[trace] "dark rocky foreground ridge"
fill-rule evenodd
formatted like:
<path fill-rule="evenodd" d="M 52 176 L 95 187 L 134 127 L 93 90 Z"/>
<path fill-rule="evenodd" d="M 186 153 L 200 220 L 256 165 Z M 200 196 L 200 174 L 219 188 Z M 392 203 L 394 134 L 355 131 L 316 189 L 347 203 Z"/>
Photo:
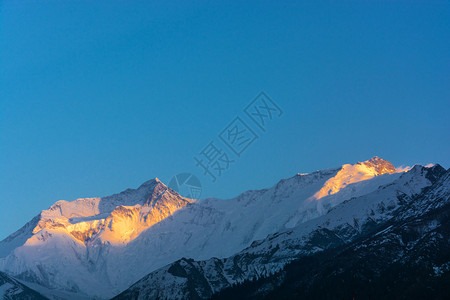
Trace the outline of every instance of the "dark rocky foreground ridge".
<path fill-rule="evenodd" d="M 37 292 L 33 290 L 21 283 L 17 280 L 13 278 L 2 272 L 0 272 L 0 298 L 3 300 L 41 300 L 48 299 Z"/>

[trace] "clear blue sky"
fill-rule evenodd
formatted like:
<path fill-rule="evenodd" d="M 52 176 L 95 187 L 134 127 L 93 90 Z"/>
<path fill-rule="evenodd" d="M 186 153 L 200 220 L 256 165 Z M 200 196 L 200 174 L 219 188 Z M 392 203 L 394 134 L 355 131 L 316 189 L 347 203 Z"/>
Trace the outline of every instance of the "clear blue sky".
<path fill-rule="evenodd" d="M 276 2 L 256 1 L 249 3 L 196 2 L 189 5 L 182 1 L 107 1 L 0 1 L 0 238 L 4 238 L 59 199 L 72 200 L 79 197 L 105 196 L 138 185 L 156 176 L 166 183 L 178 172 L 193 172 L 202 180 L 205 196 L 232 197 L 245 190 L 271 186 L 280 179 L 296 174 L 368 159 L 376 155 L 391 161 L 395 166 L 434 162 L 450 167 L 450 3 L 446 1 L 388 1 Z M 259 137 L 214 184 L 204 176 L 192 158 L 212 140 L 219 142 L 217 135 L 237 116 L 245 117 L 241 110 L 261 91 L 265 91 L 285 111 L 282 116 L 271 121 L 265 133 L 255 130 Z"/>

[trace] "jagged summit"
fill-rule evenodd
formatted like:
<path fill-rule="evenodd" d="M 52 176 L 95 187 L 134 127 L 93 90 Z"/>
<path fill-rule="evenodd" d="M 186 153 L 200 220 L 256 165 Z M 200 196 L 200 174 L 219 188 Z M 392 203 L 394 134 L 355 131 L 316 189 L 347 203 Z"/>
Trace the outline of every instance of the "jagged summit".
<path fill-rule="evenodd" d="M 158 185 L 162 185 L 165 186 L 165 185 L 162 181 L 158 180 L 160 179 L 156 177 L 147 181 L 146 181 L 140 185 L 138 189 L 143 188 L 153 187 Z"/>
<path fill-rule="evenodd" d="M 354 184 L 371 179 L 376 176 L 387 174 L 391 174 L 398 173 L 397 169 L 389 162 L 376 156 L 365 162 L 359 162 L 355 164 L 345 164 L 338 170 L 336 174 L 327 181 L 318 192 L 309 198 L 312 200 L 317 200 L 339 192 L 348 186 Z"/>
<path fill-rule="evenodd" d="M 141 232 L 171 215 L 177 210 L 194 201 L 184 198 L 174 191 L 167 188 L 157 177 L 145 182 L 136 189 L 128 189 L 120 193 L 105 197 L 89 198 L 82 198 L 71 201 L 59 200 L 48 209 L 40 213 L 33 227 L 27 229 L 25 238 L 26 244 L 33 245 L 43 242 L 42 236 L 56 233 L 70 236 L 85 245 L 98 243 L 121 244 L 127 243 L 139 236 Z"/>
<path fill-rule="evenodd" d="M 363 164 L 369 167 L 374 168 L 376 172 L 380 175 L 388 173 L 396 173 L 397 169 L 394 167 L 392 163 L 377 156 L 374 156 L 374 157 L 367 161 L 358 164 Z"/>

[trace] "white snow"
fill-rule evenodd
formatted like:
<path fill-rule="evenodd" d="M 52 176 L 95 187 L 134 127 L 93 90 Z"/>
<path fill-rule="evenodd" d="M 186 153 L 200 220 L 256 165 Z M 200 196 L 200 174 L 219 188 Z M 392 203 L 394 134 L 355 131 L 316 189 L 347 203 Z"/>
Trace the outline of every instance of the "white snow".
<path fill-rule="evenodd" d="M 260 240 L 269 235 L 295 227 L 298 235 L 302 236 L 313 229 L 331 222 L 331 226 L 352 222 L 362 215 L 367 215 L 372 210 L 376 211 L 375 217 L 389 213 L 379 211 L 381 186 L 386 186 L 409 173 L 397 173 L 395 168 L 387 173 L 378 171 L 378 166 L 371 161 L 300 175 L 282 180 L 271 188 L 255 191 L 248 191 L 232 199 L 225 200 L 210 198 L 196 201 L 180 197 L 157 180 L 147 182 L 135 190 L 127 190 L 119 194 L 102 198 L 86 198 L 73 201 L 59 201 L 42 213 L 38 224 L 31 230 L 24 230 L 18 247 L 10 248 L 11 242 L 0 241 L 0 251 L 10 252 L 7 256 L 0 259 L 0 269 L 14 275 L 25 272 L 29 275 L 27 281 L 33 281 L 51 289 L 55 288 L 102 298 L 111 297 L 152 271 L 162 267 L 182 257 L 204 260 L 213 257 L 227 257 L 249 246 L 253 241 Z M 417 182 L 406 180 L 404 193 L 419 191 L 430 183 L 425 179 Z M 339 209 L 332 208 L 354 197 L 360 197 L 357 203 L 352 202 L 351 214 L 339 215 Z M 396 196 L 386 190 L 383 205 L 397 205 Z"/>

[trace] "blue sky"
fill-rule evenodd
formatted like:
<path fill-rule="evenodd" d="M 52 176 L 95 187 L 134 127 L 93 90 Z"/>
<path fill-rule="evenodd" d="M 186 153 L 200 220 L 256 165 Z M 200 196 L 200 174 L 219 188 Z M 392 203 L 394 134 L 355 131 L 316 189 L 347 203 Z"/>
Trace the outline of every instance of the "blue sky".
<path fill-rule="evenodd" d="M 4 238 L 57 200 L 110 195 L 156 177 L 167 183 L 178 172 L 192 172 L 198 176 L 204 187 L 203 196 L 232 197 L 245 190 L 271 186 L 279 180 L 296 174 L 366 160 L 377 154 L 397 166 L 436 162 L 450 168 L 450 110 L 450 5 L 448 1 L 362 1 L 254 2 L 240 3 L 159 1 L 0 1 L 0 8 L 0 218 L 0 238 Z M 212 140 L 225 149 L 217 135 L 237 116 L 248 123 L 259 137 L 213 184 L 196 165 L 193 158 Z M 283 109 L 283 115 L 270 121 L 264 134 L 248 120 L 242 109 L 263 90 Z"/>

